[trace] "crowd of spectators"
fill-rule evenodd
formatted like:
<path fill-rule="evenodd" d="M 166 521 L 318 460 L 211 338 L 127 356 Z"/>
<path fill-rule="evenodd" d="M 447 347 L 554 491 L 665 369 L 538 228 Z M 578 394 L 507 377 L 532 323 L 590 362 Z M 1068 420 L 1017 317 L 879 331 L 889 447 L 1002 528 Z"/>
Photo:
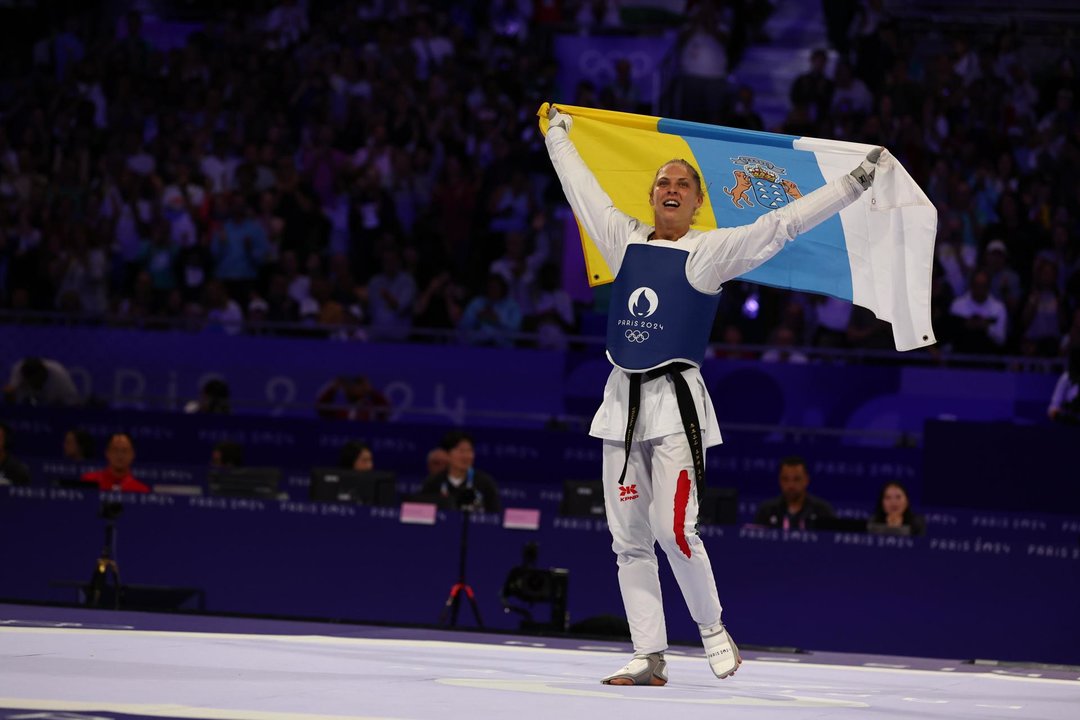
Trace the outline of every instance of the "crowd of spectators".
<path fill-rule="evenodd" d="M 525 2 L 462 0 L 444 3 L 276 0 L 246 14 L 226 7 L 178 44 L 151 40 L 137 11 L 114 24 L 91 13 L 65 15 L 37 45 L 29 71 L 4 80 L 11 99 L 0 118 L 0 311 L 56 311 L 145 326 L 167 323 L 227 333 L 254 332 L 270 321 L 346 339 L 407 339 L 422 327 L 431 335 L 505 346 L 524 330 L 544 347 L 566 347 L 568 336 L 581 332 L 580 311 L 560 286 L 564 203 L 544 154 L 534 114 L 541 101 L 552 99 L 623 109 L 640 109 L 622 71 L 608 88 L 580 86 L 576 98 L 558 98 L 553 32 L 642 32 L 622 25 L 619 2 Z M 668 113 L 728 125 L 881 144 L 896 154 L 940 209 L 932 305 L 940 350 L 1055 357 L 1080 341 L 1080 185 L 1073 176 L 1080 152 L 1075 57 L 1066 49 L 1049 59 L 1009 25 L 984 41 L 958 35 L 950 50 L 928 50 L 876 0 L 826 3 L 831 48 L 813 53 L 808 70 L 791 83 L 790 112 L 778 127 L 767 127 L 754 108 L 754 89 L 738 80 L 747 47 L 763 41 L 768 2 L 692 0 L 678 35 L 683 58 L 677 86 L 685 91 L 706 82 L 717 94 L 677 93 Z M 861 309 L 829 299 L 734 283 L 725 291 L 714 337 L 716 342 L 891 349 L 890 328 Z M 782 360 L 801 357 L 786 349 L 773 355 Z"/>

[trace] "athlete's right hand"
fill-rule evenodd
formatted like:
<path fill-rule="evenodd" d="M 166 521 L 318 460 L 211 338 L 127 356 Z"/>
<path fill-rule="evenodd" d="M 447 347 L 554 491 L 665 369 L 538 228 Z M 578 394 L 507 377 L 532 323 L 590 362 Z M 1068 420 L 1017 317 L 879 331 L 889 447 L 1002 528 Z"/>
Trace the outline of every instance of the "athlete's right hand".
<path fill-rule="evenodd" d="M 554 127 L 561 127 L 568 133 L 573 123 L 572 117 L 566 114 L 559 112 L 554 105 L 550 105 L 548 112 L 549 128 Z"/>

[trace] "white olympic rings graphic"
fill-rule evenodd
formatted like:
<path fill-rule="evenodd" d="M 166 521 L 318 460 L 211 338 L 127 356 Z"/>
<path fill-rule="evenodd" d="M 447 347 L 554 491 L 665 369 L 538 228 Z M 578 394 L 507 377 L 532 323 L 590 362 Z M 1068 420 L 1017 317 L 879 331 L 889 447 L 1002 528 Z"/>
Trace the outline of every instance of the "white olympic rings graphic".
<path fill-rule="evenodd" d="M 624 336 L 629 342 L 642 343 L 649 339 L 650 334 L 646 331 L 640 331 L 631 329 L 625 330 Z"/>

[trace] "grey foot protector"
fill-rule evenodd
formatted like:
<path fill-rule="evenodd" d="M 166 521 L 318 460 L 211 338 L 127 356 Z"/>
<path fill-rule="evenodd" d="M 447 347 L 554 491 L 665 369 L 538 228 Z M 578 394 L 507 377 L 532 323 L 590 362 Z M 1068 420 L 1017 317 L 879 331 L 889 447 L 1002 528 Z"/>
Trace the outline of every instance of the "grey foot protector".
<path fill-rule="evenodd" d="M 662 685 L 667 683 L 666 662 L 662 653 L 657 652 L 642 656 L 637 656 L 621 670 L 604 678 L 601 682 L 605 684 L 612 684 L 612 680 L 630 680 L 633 685 Z M 630 668 L 637 660 L 644 660 L 641 670 L 635 673 L 630 673 Z"/>

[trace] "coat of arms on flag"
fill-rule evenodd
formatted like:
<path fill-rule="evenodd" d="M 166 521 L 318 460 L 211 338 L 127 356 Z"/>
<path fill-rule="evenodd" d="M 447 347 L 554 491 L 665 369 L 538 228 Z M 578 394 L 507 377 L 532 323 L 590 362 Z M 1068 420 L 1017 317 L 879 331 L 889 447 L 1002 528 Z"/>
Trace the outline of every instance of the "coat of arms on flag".
<path fill-rule="evenodd" d="M 755 205 L 747 195 L 752 190 L 759 206 L 768 209 L 777 209 L 802 196 L 799 186 L 789 179 L 781 179 L 781 175 L 786 174 L 786 169 L 778 166 L 771 162 L 755 157 L 741 156 L 731 159 L 732 163 L 744 169 L 733 171 L 735 182 L 732 188 L 724 187 L 724 192 L 731 197 L 732 202 L 737 208 L 750 207 Z"/>

